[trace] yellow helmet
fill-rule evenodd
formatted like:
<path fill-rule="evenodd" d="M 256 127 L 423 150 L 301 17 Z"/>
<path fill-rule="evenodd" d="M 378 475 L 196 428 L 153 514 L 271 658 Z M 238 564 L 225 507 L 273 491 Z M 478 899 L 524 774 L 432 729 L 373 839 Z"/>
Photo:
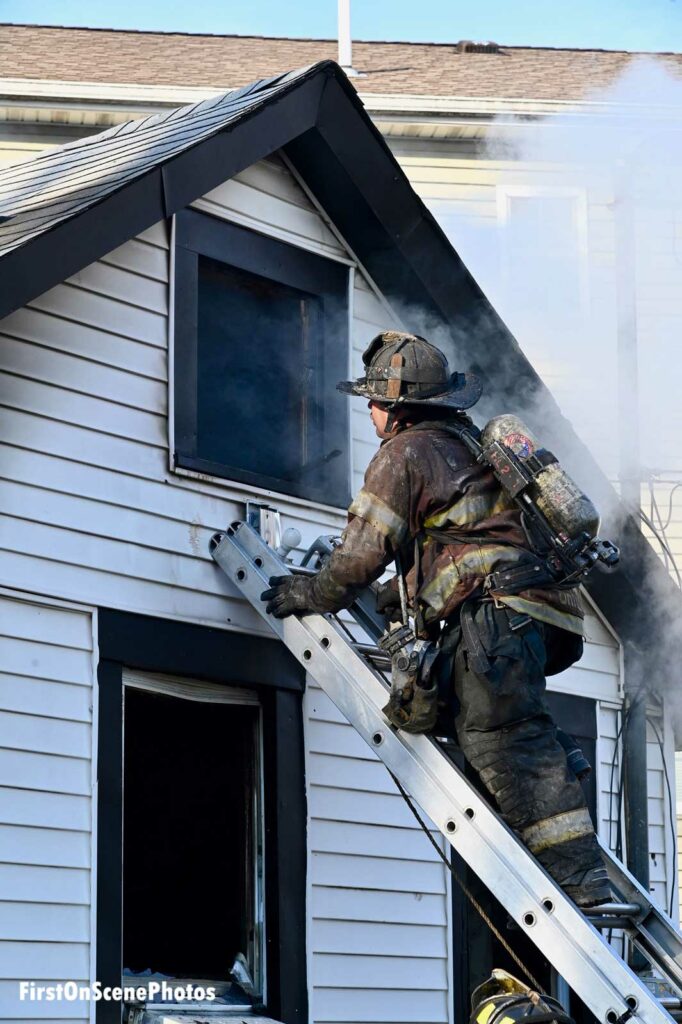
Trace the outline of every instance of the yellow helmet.
<path fill-rule="evenodd" d="M 516 1024 L 521 1021 L 525 1024 L 574 1024 L 572 1018 L 568 1016 L 559 1002 L 552 997 L 534 991 L 504 970 L 494 969 L 490 978 L 473 991 L 472 998 L 472 1012 L 469 1024 Z"/>

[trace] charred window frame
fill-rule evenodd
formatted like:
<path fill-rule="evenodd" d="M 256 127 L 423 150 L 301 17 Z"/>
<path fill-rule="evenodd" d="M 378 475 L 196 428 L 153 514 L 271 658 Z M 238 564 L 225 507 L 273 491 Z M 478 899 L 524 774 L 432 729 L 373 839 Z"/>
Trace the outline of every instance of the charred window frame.
<path fill-rule="evenodd" d="M 350 499 L 349 405 L 335 385 L 348 374 L 348 267 L 240 226 L 191 210 L 183 210 L 175 219 L 174 384 L 174 466 L 344 508 Z"/>
<path fill-rule="evenodd" d="M 123 987 L 144 983 L 146 967 L 163 973 L 170 988 L 214 987 L 225 1012 L 248 1012 L 266 1003 L 263 829 L 263 708 L 256 690 L 183 678 L 124 670 L 123 843 Z M 158 1009 L 165 1001 L 159 997 L 149 1006 Z"/>
<path fill-rule="evenodd" d="M 96 976 L 105 987 L 120 988 L 122 974 L 123 838 L 124 671 L 129 671 L 186 677 L 225 685 L 252 688 L 259 694 L 263 725 L 265 933 L 265 980 L 267 995 L 263 1014 L 290 1024 L 306 1024 L 308 1019 L 306 942 L 307 819 L 302 701 L 306 674 L 280 642 L 201 626 L 100 608 L 98 612 L 99 663 L 98 668 L 99 703 L 97 813 L 97 881 Z M 97 1004 L 96 1024 L 121 1024 L 123 1008 L 120 1001 L 102 1001 Z"/>

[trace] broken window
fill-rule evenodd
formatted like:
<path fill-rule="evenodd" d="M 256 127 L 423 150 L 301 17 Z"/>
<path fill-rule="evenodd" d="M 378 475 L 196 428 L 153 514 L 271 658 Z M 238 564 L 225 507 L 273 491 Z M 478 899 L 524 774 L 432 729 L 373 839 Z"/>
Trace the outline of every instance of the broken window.
<path fill-rule="evenodd" d="M 123 963 L 125 984 L 163 979 L 179 987 L 209 985 L 218 989 L 218 1002 L 241 1007 L 262 1003 L 264 997 L 263 872 L 261 804 L 261 715 L 256 695 L 211 684 L 138 679 L 125 686 L 124 739 Z"/>
<path fill-rule="evenodd" d="M 175 329 L 175 459 L 178 466 L 344 507 L 349 499 L 348 406 L 334 385 L 348 374 L 348 268 L 295 247 L 193 211 L 184 211 L 176 218 Z"/>

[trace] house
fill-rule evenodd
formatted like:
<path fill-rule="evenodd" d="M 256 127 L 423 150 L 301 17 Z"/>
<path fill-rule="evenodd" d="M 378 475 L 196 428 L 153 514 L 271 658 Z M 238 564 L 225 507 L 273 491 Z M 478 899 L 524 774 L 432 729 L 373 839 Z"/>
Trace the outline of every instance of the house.
<path fill-rule="evenodd" d="M 337 530 L 375 444 L 361 403 L 348 406 L 333 387 L 378 329 L 403 324 L 433 332 L 484 376 L 491 410 L 506 408 L 511 396 L 542 399 L 542 415 L 529 423 L 559 452 L 567 442 L 591 472 L 601 500 L 610 497 L 609 483 L 564 420 L 537 374 L 414 190 L 340 68 L 325 62 L 70 142 L 0 174 L 0 291 L 3 433 L 0 463 L 2 639 L 0 789 L 1 824 L 0 1015 L 22 1023 L 54 1013 L 50 1003 L 20 1001 L 18 980 L 119 983 L 143 972 L 217 987 L 231 1004 L 290 1023 L 463 1020 L 468 988 L 499 954 L 410 816 L 381 764 L 235 593 L 208 556 L 208 540 L 256 499 L 274 505 L 307 542 Z M 577 735 L 595 767 L 589 801 L 605 842 L 622 843 L 621 782 L 631 780 L 628 850 L 664 907 L 677 898 L 671 822 L 664 785 L 674 743 L 664 681 L 647 699 L 651 736 L 629 730 L 628 758 L 621 758 L 623 705 L 634 641 L 661 642 L 656 610 L 640 601 L 642 579 L 677 597 L 650 546 L 626 522 L 618 536 L 630 556 L 614 576 L 590 579 L 586 654 L 580 664 L 552 681 L 550 701 L 565 727 Z M 61 1021 L 120 1022 L 121 1005 L 78 1001 L 60 1006 Z"/>
<path fill-rule="evenodd" d="M 679 585 L 682 548 L 682 498 L 676 375 L 661 371 L 676 360 L 679 316 L 680 179 L 679 120 L 682 55 L 672 53 L 651 55 L 612 51 L 517 47 L 461 41 L 455 44 L 356 42 L 352 46 L 353 86 L 408 177 L 513 332 L 523 339 L 524 350 L 603 469 L 632 505 L 640 501 L 645 533 Z M 0 80 L 0 160 L 14 161 L 49 146 L 140 115 L 186 103 L 292 68 L 337 57 L 337 41 L 0 25 L 3 65 Z M 632 165 L 634 180 L 623 180 L 621 163 Z"/>

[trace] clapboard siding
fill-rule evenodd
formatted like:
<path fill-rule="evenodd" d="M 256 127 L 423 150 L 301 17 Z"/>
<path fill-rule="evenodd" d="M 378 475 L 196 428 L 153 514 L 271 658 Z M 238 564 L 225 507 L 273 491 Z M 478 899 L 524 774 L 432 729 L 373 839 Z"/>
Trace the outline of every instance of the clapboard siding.
<path fill-rule="evenodd" d="M 167 318 L 165 314 L 156 312 L 152 295 L 148 308 L 144 308 L 119 300 L 115 297 L 116 285 L 107 286 L 108 276 L 104 269 L 99 276 L 99 288 L 91 290 L 85 289 L 67 281 L 32 301 L 32 307 L 70 321 L 74 321 L 152 346 L 163 348 L 166 344 Z M 115 271 L 112 267 L 109 272 L 114 275 Z"/>
<path fill-rule="evenodd" d="M 156 614 L 264 632 L 254 613 L 240 602 L 230 607 L 231 588 L 209 560 L 207 544 L 211 535 L 240 513 L 235 499 L 243 499 L 244 489 L 183 478 L 168 471 L 167 378 L 168 243 L 166 226 L 160 224 L 5 319 L 0 327 L 4 342 L 0 365 L 0 397 L 6 425 L 0 455 L 0 476 L 4 495 L 0 545 L 4 552 L 2 583 L 23 588 L 40 565 L 41 589 L 64 597 Z M 248 220 L 261 218 L 267 198 L 267 220 L 295 244 L 304 244 L 303 223 L 308 226 L 311 248 L 323 246 L 334 259 L 348 256 L 283 164 L 269 160 L 220 187 L 207 198 L 213 215 Z M 313 511 L 305 502 L 278 498 L 287 523 L 299 527 L 306 541 L 342 526 L 342 516 L 326 510 Z M 388 321 L 388 314 L 366 284 L 356 275 L 356 304 L 364 318 L 354 322 L 353 341 L 359 349 Z M 376 443 L 366 410 L 353 424 L 362 437 L 361 460 L 354 458 L 355 486 Z"/>
<path fill-rule="evenodd" d="M 35 158 L 45 147 L 42 143 L 33 143 L 23 142 L 13 138 L 3 138 L 0 133 L 0 166 L 9 166 Z M 51 139 L 49 144 L 54 145 Z"/>
<path fill-rule="evenodd" d="M 675 822 L 671 819 L 670 800 L 666 783 L 662 755 L 653 726 L 655 724 L 662 740 L 667 762 L 674 808 L 674 767 L 671 729 L 658 709 L 648 708 L 647 745 L 647 806 L 649 825 L 648 835 L 650 858 L 650 891 L 657 905 L 667 912 L 676 906 L 678 886 L 675 869 L 675 851 L 673 841 Z M 598 746 L 599 768 L 598 783 L 600 836 L 613 850 L 617 848 L 619 818 L 618 797 L 621 775 L 621 738 L 622 715 L 621 708 L 615 705 L 603 704 L 600 709 L 599 722 L 600 737 Z"/>
<path fill-rule="evenodd" d="M 165 408 L 166 390 L 165 381 L 152 381 L 148 376 L 106 366 L 78 356 L 72 356 L 21 340 L 14 339 L 5 334 L 0 337 L 0 369 L 24 377 L 44 382 L 64 389 L 98 397 L 137 409 L 156 411 Z"/>
<path fill-rule="evenodd" d="M 89 1019 L 88 1008 L 81 1003 L 19 1002 L 18 980 L 89 981 L 93 956 L 91 947 L 93 807 L 93 618 L 87 611 L 3 593 L 0 597 L 0 873 L 0 1020 L 30 1020 L 55 1018 L 74 1024 Z"/>
<path fill-rule="evenodd" d="M 598 722 L 599 732 L 597 776 L 598 792 L 599 829 L 601 837 L 612 850 L 616 850 L 618 842 L 618 796 L 621 765 L 621 746 L 619 733 L 621 722 L 621 709 L 619 705 L 604 703 L 600 705 Z"/>
<path fill-rule="evenodd" d="M 16 311 L 2 321 L 4 336 L 35 343 L 43 348 L 52 348 L 65 355 L 80 356 L 91 364 L 114 368 L 119 368 L 137 376 L 163 381 L 167 380 L 167 361 L 165 352 L 133 340 L 114 335 L 104 330 L 99 330 L 77 322 L 56 318 L 52 315 L 30 307 L 25 307 Z M 167 258 L 164 253 L 164 267 Z"/>
<path fill-rule="evenodd" d="M 54 943 L 42 942 L 40 959 L 33 967 L 32 979 L 37 981 L 45 979 L 65 978 L 83 980 L 88 978 L 89 965 L 87 947 L 83 944 L 64 942 L 59 941 Z M 21 971 L 25 969 L 26 948 L 24 942 L 9 942 L 1 941 L 0 946 L 0 978 L 13 979 L 22 977 Z"/>
<path fill-rule="evenodd" d="M 647 727 L 647 779 L 650 863 L 650 888 L 658 905 L 667 912 L 674 914 L 677 901 L 677 880 L 675 868 L 675 842 L 673 837 L 675 809 L 674 753 L 672 731 L 664 716 L 662 707 L 648 709 L 649 719 Z M 665 758 L 667 773 L 664 767 Z"/>
<path fill-rule="evenodd" d="M 356 273 L 354 278 L 352 336 L 351 341 L 351 373 L 355 378 L 364 375 L 362 353 L 374 336 L 384 330 L 398 328 L 403 326 L 387 305 L 379 299 L 360 273 Z M 366 400 L 353 395 L 350 399 L 350 411 L 353 442 L 352 461 L 352 489 L 354 494 L 362 485 L 365 470 L 377 447 L 377 437 L 369 415 Z"/>
<path fill-rule="evenodd" d="M 446 871 L 411 814 L 382 763 L 359 735 L 350 727 L 328 697 L 311 680 L 305 696 L 311 890 L 309 914 L 312 963 L 312 1018 L 316 1021 L 450 1021 L 452 970 L 449 926 L 449 882 Z M 396 991 L 398 997 L 391 999 L 387 991 Z"/>
<path fill-rule="evenodd" d="M 90 826 L 90 805 L 87 797 L 42 792 L 3 786 L 0 790 L 0 823 L 12 823 L 22 825 L 78 831 L 87 831 Z"/>
<path fill-rule="evenodd" d="M 229 181 L 219 186 L 193 204 L 196 208 L 247 227 L 332 258 L 350 262 L 348 253 L 322 218 L 302 188 L 279 159 L 272 157 L 246 169 Z"/>

